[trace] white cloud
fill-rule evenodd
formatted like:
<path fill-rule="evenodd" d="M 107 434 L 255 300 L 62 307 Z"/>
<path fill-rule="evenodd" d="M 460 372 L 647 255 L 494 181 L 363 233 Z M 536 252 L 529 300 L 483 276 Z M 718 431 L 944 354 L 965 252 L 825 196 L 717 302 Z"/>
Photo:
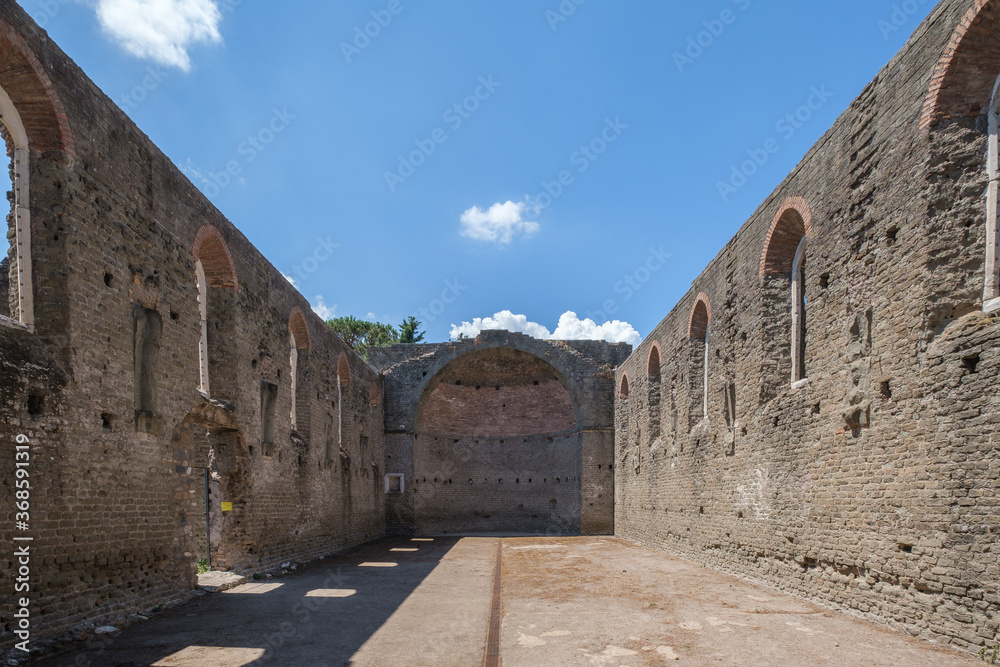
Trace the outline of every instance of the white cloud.
<path fill-rule="evenodd" d="M 477 336 L 482 330 L 504 330 L 522 333 L 541 339 L 548 339 L 551 335 L 547 328 L 537 323 L 529 322 L 525 315 L 516 315 L 508 310 L 497 312 L 494 316 L 483 318 L 474 318 L 472 322 L 463 322 L 460 326 L 452 325 L 450 334 L 452 339 L 457 339 L 461 333 L 470 338 Z"/>
<path fill-rule="evenodd" d="M 291 285 L 297 289 L 297 285 L 294 279 L 288 275 L 282 274 L 282 275 Z"/>
<path fill-rule="evenodd" d="M 322 320 L 327 321 L 333 319 L 336 315 L 337 304 L 330 306 L 326 304 L 322 295 L 317 295 L 315 298 L 315 303 L 311 305 L 313 310 Z"/>
<path fill-rule="evenodd" d="M 177 67 L 187 72 L 191 64 L 188 48 L 199 43 L 220 43 L 222 39 L 218 26 L 222 19 L 221 11 L 214 0 L 98 0 L 96 9 L 99 22 L 105 32 L 130 53 L 140 58 L 149 59 L 162 65 Z"/>
<path fill-rule="evenodd" d="M 576 313 L 571 311 L 561 316 L 557 327 L 551 338 L 555 340 L 602 340 L 610 342 L 621 342 L 628 343 L 635 347 L 641 342 L 642 338 L 635 328 L 629 323 L 617 320 L 607 322 L 598 326 L 595 321 L 589 318 L 580 321 Z"/>
<path fill-rule="evenodd" d="M 523 220 L 523 215 L 528 206 L 527 202 L 518 202 L 508 201 L 503 204 L 498 202 L 485 211 L 476 206 L 465 211 L 461 217 L 461 235 L 476 240 L 498 243 L 502 245 L 509 245 L 518 234 L 527 237 L 539 231 L 540 225 L 536 222 Z"/>
<path fill-rule="evenodd" d="M 522 333 L 542 340 L 602 340 L 614 343 L 622 342 L 637 346 L 642 339 L 638 332 L 629 323 L 616 320 L 599 325 L 590 318 L 580 320 L 576 313 L 569 311 L 561 316 L 555 332 L 551 332 L 543 325 L 529 321 L 525 315 L 516 315 L 508 310 L 497 313 L 491 317 L 475 318 L 470 322 L 464 322 L 460 325 L 452 325 L 450 335 L 452 339 L 456 339 L 462 334 L 471 338 L 477 336 L 481 331 L 499 329 Z"/>

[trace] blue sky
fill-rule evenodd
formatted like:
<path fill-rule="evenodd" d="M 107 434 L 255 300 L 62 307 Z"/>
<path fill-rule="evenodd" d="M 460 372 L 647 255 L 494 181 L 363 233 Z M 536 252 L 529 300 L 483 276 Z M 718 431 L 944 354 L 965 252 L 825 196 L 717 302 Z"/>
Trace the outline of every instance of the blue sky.
<path fill-rule="evenodd" d="M 397 323 L 413 313 L 423 321 L 430 342 L 489 325 L 515 327 L 538 335 L 591 336 L 637 342 L 665 316 L 708 262 L 899 48 L 932 8 L 934 2 L 708 0 L 697 2 L 577 0 L 522 2 L 450 0 L 360 0 L 266 3 L 255 0 L 22 0 L 20 4 L 84 70 L 298 288 L 320 311 Z M 766 144 L 772 149 L 763 165 L 739 187 L 720 194 L 719 182 Z M 811 101 L 807 120 L 778 123 Z"/>

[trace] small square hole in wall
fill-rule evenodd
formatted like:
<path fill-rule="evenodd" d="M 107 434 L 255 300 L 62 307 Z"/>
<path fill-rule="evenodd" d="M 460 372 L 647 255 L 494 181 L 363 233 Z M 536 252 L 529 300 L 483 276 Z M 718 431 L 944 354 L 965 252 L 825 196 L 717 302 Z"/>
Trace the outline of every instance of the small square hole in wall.
<path fill-rule="evenodd" d="M 404 490 L 404 476 L 401 474 L 387 474 L 385 477 L 385 494 L 401 494 Z"/>
<path fill-rule="evenodd" d="M 178 320 L 179 318 L 179 313 L 178 313 L 174 311 L 170 311 L 170 319 L 174 321 Z"/>
<path fill-rule="evenodd" d="M 828 289 L 830 282 L 830 273 L 825 274 L 821 275 L 819 280 L 819 284 L 822 289 Z"/>
<path fill-rule="evenodd" d="M 101 416 L 102 423 L 102 427 L 106 430 L 113 430 L 113 422 L 114 416 L 110 413 L 102 413 Z"/>
<path fill-rule="evenodd" d="M 978 354 L 964 358 L 962 361 L 964 369 L 970 374 L 974 374 L 978 373 L 978 368 L 981 358 L 982 357 Z"/>
<path fill-rule="evenodd" d="M 37 418 L 42 416 L 44 407 L 44 397 L 40 395 L 29 395 L 27 399 L 27 407 L 29 415 L 33 418 Z"/>
<path fill-rule="evenodd" d="M 810 412 L 810 416 L 813 416 L 821 414 L 821 404 L 819 403 L 815 403 L 811 408 Z"/>
<path fill-rule="evenodd" d="M 891 385 L 889 380 L 885 380 L 880 383 L 880 393 L 883 398 L 888 399 L 892 399 L 892 392 Z"/>
<path fill-rule="evenodd" d="M 114 278 L 110 272 L 106 272 L 104 275 L 104 282 L 106 286 L 111 287 L 113 286 Z"/>

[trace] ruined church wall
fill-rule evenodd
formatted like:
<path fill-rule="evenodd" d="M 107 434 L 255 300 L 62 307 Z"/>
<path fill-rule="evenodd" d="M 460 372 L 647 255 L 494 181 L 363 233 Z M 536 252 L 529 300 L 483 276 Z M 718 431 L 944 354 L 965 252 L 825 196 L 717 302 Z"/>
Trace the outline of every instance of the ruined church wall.
<path fill-rule="evenodd" d="M 616 532 L 625 537 L 852 612 L 925 638 L 973 650 L 997 640 L 1000 609 L 998 548 L 1000 480 L 1000 398 L 996 391 L 1000 359 L 1000 320 L 982 311 L 986 233 L 986 118 L 966 118 L 926 127 L 924 103 L 941 54 L 973 3 L 948 0 L 939 5 L 902 51 L 863 92 L 702 273 L 686 295 L 618 370 L 617 379 L 629 378 L 627 398 L 618 390 L 616 402 Z M 773 224 L 786 204 L 808 209 L 811 218 L 805 246 L 806 381 L 792 385 L 789 342 L 790 282 L 761 278 L 762 256 Z M 704 343 L 691 333 L 692 314 L 699 296 L 710 303 L 707 415 L 701 415 Z M 654 345 L 663 363 L 652 375 L 647 365 Z"/>
<path fill-rule="evenodd" d="M 193 586 L 205 509 L 196 500 L 209 445 L 225 460 L 219 501 L 235 502 L 221 529 L 223 564 L 251 573 L 322 555 L 384 534 L 382 389 L 380 378 L 315 316 L 304 298 L 12 1 L 0 1 L 0 81 L 25 119 L 31 144 L 30 187 L 35 330 L 0 325 L 0 456 L 13 466 L 15 437 L 21 433 L 31 440 L 31 601 L 33 639 L 54 635 L 82 621 L 105 622 L 183 597 Z M 227 250 L 237 285 L 209 287 L 209 347 L 214 369 L 212 403 L 199 393 L 199 312 L 194 253 L 207 225 Z M 148 344 L 156 400 L 149 414 L 137 415 L 135 352 L 139 319 L 160 331 Z M 296 308 L 309 345 L 299 350 L 297 433 L 292 433 L 289 325 Z M 271 444 L 262 435 L 262 380 L 277 384 Z M 8 545 L 14 536 L 12 475 L 0 482 L 9 520 L 0 529 Z M 15 566 L 10 554 L 0 561 L 0 578 L 11 582 Z M 3 642 L 11 641 L 12 607 L 3 618 Z M 342 355 L 352 381 L 337 389 Z"/>

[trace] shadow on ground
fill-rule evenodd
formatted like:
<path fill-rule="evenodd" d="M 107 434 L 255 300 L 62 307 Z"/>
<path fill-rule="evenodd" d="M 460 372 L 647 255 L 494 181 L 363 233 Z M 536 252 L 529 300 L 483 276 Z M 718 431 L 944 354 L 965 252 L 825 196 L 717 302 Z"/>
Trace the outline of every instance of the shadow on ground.
<path fill-rule="evenodd" d="M 105 667 L 205 667 L 241 667 L 245 665 L 344 665 L 377 632 L 459 541 L 455 536 L 420 542 L 405 538 L 383 540 L 313 563 L 288 576 L 252 582 L 223 593 L 208 595 L 165 612 L 114 637 L 99 641 L 105 645 L 38 659 L 33 664 L 46 667 L 80 666 Z"/>

